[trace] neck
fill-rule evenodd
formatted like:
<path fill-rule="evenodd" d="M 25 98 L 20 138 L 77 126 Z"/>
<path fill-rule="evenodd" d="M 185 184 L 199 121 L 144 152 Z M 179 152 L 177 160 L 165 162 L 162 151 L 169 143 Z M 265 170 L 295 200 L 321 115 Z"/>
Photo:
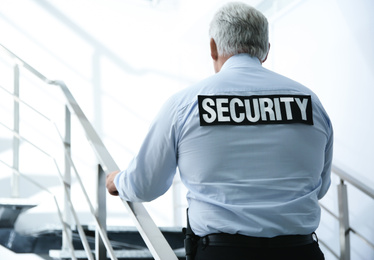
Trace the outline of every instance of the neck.
<path fill-rule="evenodd" d="M 218 73 L 221 69 L 224 64 L 229 58 L 233 56 L 234 55 L 221 56 L 219 55 L 217 59 L 218 60 L 214 60 L 214 68 L 216 73 Z"/>

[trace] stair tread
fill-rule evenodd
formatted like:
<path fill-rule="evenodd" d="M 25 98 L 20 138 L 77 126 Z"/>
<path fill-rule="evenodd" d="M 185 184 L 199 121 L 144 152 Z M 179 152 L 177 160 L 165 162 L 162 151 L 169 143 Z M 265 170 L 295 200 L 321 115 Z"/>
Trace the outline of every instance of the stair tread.
<path fill-rule="evenodd" d="M 29 199 L 21 198 L 0 198 L 0 206 L 9 207 L 14 207 L 31 208 L 37 206 L 37 203 Z"/>
<path fill-rule="evenodd" d="M 114 250 L 114 254 L 119 258 L 152 258 L 152 256 L 149 250 L 147 249 L 141 250 L 135 249 L 137 250 Z M 53 258 L 67 258 L 71 257 L 71 253 L 70 251 L 58 250 L 50 250 L 49 252 L 49 256 Z M 86 252 L 83 250 L 74 250 L 74 253 L 77 258 L 87 258 Z M 178 257 L 183 257 L 185 256 L 185 252 L 184 248 L 181 248 L 173 250 Z M 108 256 L 109 258 L 109 254 L 107 254 Z"/>
<path fill-rule="evenodd" d="M 29 253 L 18 254 L 1 245 L 0 246 L 0 254 L 2 259 L 11 260 L 43 260 L 45 259 L 35 254 Z"/>

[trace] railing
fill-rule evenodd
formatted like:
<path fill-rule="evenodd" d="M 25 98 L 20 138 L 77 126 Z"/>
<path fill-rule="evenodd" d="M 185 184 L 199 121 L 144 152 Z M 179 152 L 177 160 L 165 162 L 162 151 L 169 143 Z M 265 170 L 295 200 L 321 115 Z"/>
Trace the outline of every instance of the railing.
<path fill-rule="evenodd" d="M 66 99 L 65 120 L 65 133 L 64 138 L 60 133 L 57 127 L 55 127 L 65 148 L 65 171 L 63 175 L 56 162 L 55 163 L 59 176 L 62 181 L 65 195 L 65 207 L 70 209 L 76 223 L 88 259 L 95 259 L 92 253 L 77 215 L 70 197 L 70 169 L 73 169 L 88 205 L 91 213 L 96 223 L 96 259 L 106 259 L 106 252 L 113 260 L 117 259 L 106 233 L 106 203 L 105 178 L 106 174 L 119 169 L 98 135 L 67 87 L 62 81 L 51 81 L 42 74 L 9 50 L 0 44 L 0 50 L 12 58 L 15 62 L 14 69 L 14 93 L 10 93 L 14 98 L 14 121 L 13 130 L 4 125 L 2 125 L 12 132 L 14 137 L 13 144 L 13 165 L 11 166 L 1 161 L 5 165 L 13 170 L 12 187 L 12 196 L 16 197 L 19 196 L 19 176 L 24 176 L 19 171 L 19 150 L 20 140 L 28 142 L 36 148 L 44 153 L 54 161 L 56 160 L 37 146 L 20 136 L 19 131 L 19 104 L 22 103 L 29 107 L 52 123 L 54 122 L 19 99 L 19 79 L 20 75 L 19 66 L 23 67 L 45 83 L 59 87 Z M 97 158 L 99 164 L 98 171 L 97 206 L 98 207 L 94 208 L 84 187 L 80 177 L 71 157 L 70 151 L 71 141 L 71 117 L 72 113 L 76 116 Z M 142 204 L 122 201 L 127 210 L 130 214 L 139 232 L 152 255 L 156 259 L 178 259 L 176 255 Z M 67 223 L 68 213 L 65 212 L 62 217 L 63 235 L 63 248 L 66 247 L 70 248 L 72 258 L 75 259 L 72 244 L 72 237 L 70 227 Z"/>
<path fill-rule="evenodd" d="M 372 243 L 358 232 L 350 226 L 349 220 L 348 199 L 348 195 L 346 182 L 353 186 L 368 196 L 374 199 L 374 189 L 365 184 L 346 172 L 342 169 L 335 165 L 332 165 L 332 172 L 338 176 L 340 180 L 337 188 L 338 194 L 338 215 L 337 215 L 321 204 L 321 207 L 329 214 L 339 221 L 340 245 L 340 256 L 326 244 L 322 241 L 320 241 L 337 259 L 344 260 L 351 260 L 351 252 L 350 233 L 353 233 L 372 248 L 374 249 L 374 244 Z"/>

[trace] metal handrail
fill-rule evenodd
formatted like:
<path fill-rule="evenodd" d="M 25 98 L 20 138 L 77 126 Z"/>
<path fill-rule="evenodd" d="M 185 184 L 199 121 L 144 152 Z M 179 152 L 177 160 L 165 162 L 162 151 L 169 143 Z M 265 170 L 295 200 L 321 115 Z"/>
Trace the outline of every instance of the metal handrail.
<path fill-rule="evenodd" d="M 66 100 L 70 111 L 73 111 L 81 125 L 89 142 L 90 143 L 103 170 L 107 175 L 111 172 L 119 170 L 119 168 L 106 148 L 95 130 L 85 115 L 75 99 L 63 81 L 55 81 L 49 79 L 41 73 L 4 46 L 0 43 L 0 50 L 13 58 L 15 62 L 26 69 L 47 84 L 55 85 L 61 88 Z M 177 257 L 163 235 L 149 215 L 143 204 L 129 202 L 122 200 L 124 205 L 130 214 L 139 232 L 154 258 L 159 259 L 177 260 Z"/>
<path fill-rule="evenodd" d="M 68 162 L 70 167 L 72 167 L 87 203 L 89 206 L 91 213 L 94 217 L 95 222 L 98 228 L 99 233 L 103 239 L 103 242 L 110 255 L 113 260 L 117 259 L 102 224 L 99 221 L 95 214 L 95 210 L 84 187 L 83 183 L 79 174 L 71 157 L 68 153 L 66 149 L 64 149 L 66 158 Z M 69 193 L 67 189 L 70 184 L 64 182 L 64 177 L 63 177 L 54 157 L 32 142 L 28 139 L 24 138 L 18 133 L 11 129 L 1 122 L 0 121 L 0 125 L 7 129 L 9 131 L 18 139 L 26 142 L 45 155 L 51 159 L 56 167 L 60 179 L 63 184 L 66 196 Z M 70 198 L 67 197 L 68 206 L 71 211 L 76 222 L 79 234 L 81 237 L 84 248 L 87 255 L 88 259 L 94 260 L 87 238 L 85 234 L 82 226 L 79 222 L 79 220 L 73 205 Z M 51 119 L 41 112 L 22 100 L 18 97 L 1 86 L 0 85 L 0 89 L 1 89 L 14 98 L 15 101 L 24 105 L 39 115 L 52 124 L 56 131 L 60 139 L 60 143 L 65 143 L 61 133 L 58 128 L 57 124 Z M 18 170 L 8 165 L 0 159 L 0 161 L 8 167 L 9 167 L 14 171 L 20 176 L 25 177 Z M 66 228 L 66 224 L 61 217 L 61 222 L 65 230 Z M 34 181 L 32 182 L 39 187 L 43 187 Z M 69 248 L 70 246 L 70 241 L 67 241 Z M 46 188 L 42 188 L 47 191 L 50 193 Z M 31 178 L 26 178 L 29 180 Z"/>
<path fill-rule="evenodd" d="M 334 164 L 332 166 L 332 171 L 337 175 L 343 180 L 346 181 L 364 193 L 374 199 L 374 189 L 370 187 L 364 183 L 360 181 L 339 167 Z"/>
<path fill-rule="evenodd" d="M 320 206 L 330 215 L 339 221 L 340 239 L 340 256 L 336 253 L 325 243 L 321 239 L 320 241 L 326 248 L 329 251 L 338 259 L 345 260 L 350 260 L 350 238 L 349 234 L 353 233 L 368 245 L 374 249 L 374 244 L 367 239 L 350 226 L 349 221 L 348 200 L 348 196 L 347 187 L 345 183 L 346 182 L 350 184 L 365 194 L 374 199 L 374 189 L 357 179 L 336 165 L 334 163 L 332 166 L 332 173 L 336 174 L 340 178 L 340 182 L 338 185 L 338 201 L 339 211 L 338 215 L 337 215 L 320 203 Z"/>

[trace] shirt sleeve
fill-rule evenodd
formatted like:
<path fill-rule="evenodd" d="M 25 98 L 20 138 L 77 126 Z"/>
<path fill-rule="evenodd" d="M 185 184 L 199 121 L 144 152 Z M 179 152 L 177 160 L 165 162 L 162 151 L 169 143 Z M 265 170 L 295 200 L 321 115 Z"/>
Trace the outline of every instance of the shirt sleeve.
<path fill-rule="evenodd" d="M 151 125 L 149 130 L 144 140 L 136 157 L 133 158 L 127 169 L 119 173 L 115 178 L 114 183 L 118 191 L 121 198 L 127 201 L 138 202 L 143 202 L 150 201 L 162 195 L 170 188 L 176 171 L 177 163 L 177 136 L 176 132 L 177 114 L 175 103 L 173 99 L 169 99 L 162 108 Z"/>
<path fill-rule="evenodd" d="M 329 128 L 330 134 L 328 139 L 327 142 L 325 150 L 325 159 L 323 171 L 321 175 L 322 181 L 322 185 L 318 195 L 318 199 L 322 199 L 327 192 L 330 186 L 331 182 L 331 169 L 333 157 L 333 129 L 330 121 L 329 123 Z"/>

